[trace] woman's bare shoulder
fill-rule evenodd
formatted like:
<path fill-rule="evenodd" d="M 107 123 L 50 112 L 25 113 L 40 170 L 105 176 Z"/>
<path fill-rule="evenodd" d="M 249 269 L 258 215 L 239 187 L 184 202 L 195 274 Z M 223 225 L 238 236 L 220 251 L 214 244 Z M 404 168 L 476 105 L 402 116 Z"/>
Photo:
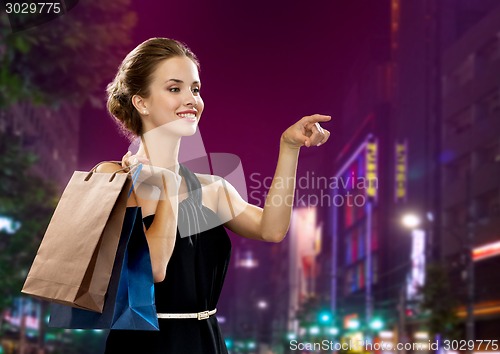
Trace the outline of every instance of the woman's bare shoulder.
<path fill-rule="evenodd" d="M 104 161 L 99 164 L 96 169 L 96 172 L 103 173 L 111 173 L 116 171 L 122 169 L 122 166 L 117 163 L 106 161 Z"/>

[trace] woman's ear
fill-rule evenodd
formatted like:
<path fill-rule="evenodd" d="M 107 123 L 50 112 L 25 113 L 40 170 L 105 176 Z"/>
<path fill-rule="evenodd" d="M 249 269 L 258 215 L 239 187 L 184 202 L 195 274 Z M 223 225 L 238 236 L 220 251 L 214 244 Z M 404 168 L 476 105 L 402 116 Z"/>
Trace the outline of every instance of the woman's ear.
<path fill-rule="evenodd" d="M 134 106 L 138 111 L 141 115 L 149 115 L 149 112 L 145 101 L 142 97 L 138 95 L 134 95 L 132 98 L 132 102 Z"/>

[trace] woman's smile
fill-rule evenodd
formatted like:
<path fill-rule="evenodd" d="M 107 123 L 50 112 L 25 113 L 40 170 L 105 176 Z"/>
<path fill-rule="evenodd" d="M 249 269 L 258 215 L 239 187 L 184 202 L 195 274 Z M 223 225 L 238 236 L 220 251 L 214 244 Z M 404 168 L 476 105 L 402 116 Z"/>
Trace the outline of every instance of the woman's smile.
<path fill-rule="evenodd" d="M 197 122 L 197 113 L 199 113 L 195 110 L 185 110 L 187 111 L 178 112 L 177 115 L 183 119 L 188 120 L 186 121 L 191 122 L 193 123 Z"/>

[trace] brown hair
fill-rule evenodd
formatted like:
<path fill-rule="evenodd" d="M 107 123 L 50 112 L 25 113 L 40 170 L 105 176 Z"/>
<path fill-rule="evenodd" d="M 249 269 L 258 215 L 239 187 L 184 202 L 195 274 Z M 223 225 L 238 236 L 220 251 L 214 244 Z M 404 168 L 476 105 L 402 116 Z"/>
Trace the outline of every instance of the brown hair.
<path fill-rule="evenodd" d="M 143 132 L 141 117 L 132 102 L 132 98 L 135 94 L 145 98 L 149 97 L 149 89 L 153 74 L 159 63 L 166 59 L 185 56 L 191 59 L 197 66 L 200 69 L 198 60 L 194 53 L 184 44 L 176 40 L 157 37 L 146 40 L 130 52 L 123 60 L 113 81 L 109 83 L 106 90 L 107 94 L 107 108 L 109 112 L 115 119 L 125 136 L 132 140 L 136 136 L 140 136 Z"/>

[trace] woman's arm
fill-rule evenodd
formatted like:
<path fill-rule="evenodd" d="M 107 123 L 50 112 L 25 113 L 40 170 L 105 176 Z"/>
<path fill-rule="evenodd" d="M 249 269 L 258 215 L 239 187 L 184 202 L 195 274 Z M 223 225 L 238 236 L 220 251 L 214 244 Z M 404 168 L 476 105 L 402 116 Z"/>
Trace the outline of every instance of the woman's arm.
<path fill-rule="evenodd" d="M 153 221 L 149 228 L 145 231 L 150 251 L 151 260 L 153 271 L 153 277 L 155 282 L 162 282 L 165 278 L 167 265 L 172 255 L 174 249 L 177 231 L 178 203 L 178 193 L 166 193 L 167 191 L 178 190 L 180 181 L 176 176 L 169 176 L 174 173 L 167 170 L 163 174 L 163 185 Z M 139 206 L 141 202 L 139 196 Z"/>
<path fill-rule="evenodd" d="M 299 151 L 301 146 L 319 146 L 326 142 L 330 135 L 329 131 L 321 128 L 318 123 L 329 121 L 332 117 L 321 115 L 314 115 L 305 117 L 287 129 L 281 136 L 279 157 L 274 177 L 265 202 L 264 209 L 247 203 L 231 184 L 223 180 L 222 186 L 219 190 L 219 212 L 222 220 L 229 220 L 224 224 L 230 230 L 244 237 L 271 242 L 282 242 L 289 228 L 294 198 L 296 173 Z"/>
<path fill-rule="evenodd" d="M 153 274 L 153 278 L 155 282 L 162 282 L 165 278 L 167 265 L 172 255 L 175 244 L 177 229 L 178 201 L 178 193 L 170 193 L 166 198 L 165 186 L 167 191 L 178 190 L 180 179 L 173 174 L 173 172 L 166 170 L 159 179 L 163 185 L 162 191 L 158 200 L 154 219 L 151 225 L 145 232 L 149 248 Z M 127 206 L 141 206 L 148 202 L 146 196 L 152 193 L 140 193 L 141 185 L 134 187 L 135 191 L 128 200 Z M 112 173 L 122 168 L 115 163 L 103 163 L 95 170 L 98 172 Z M 147 165 L 142 168 L 148 168 Z"/>

